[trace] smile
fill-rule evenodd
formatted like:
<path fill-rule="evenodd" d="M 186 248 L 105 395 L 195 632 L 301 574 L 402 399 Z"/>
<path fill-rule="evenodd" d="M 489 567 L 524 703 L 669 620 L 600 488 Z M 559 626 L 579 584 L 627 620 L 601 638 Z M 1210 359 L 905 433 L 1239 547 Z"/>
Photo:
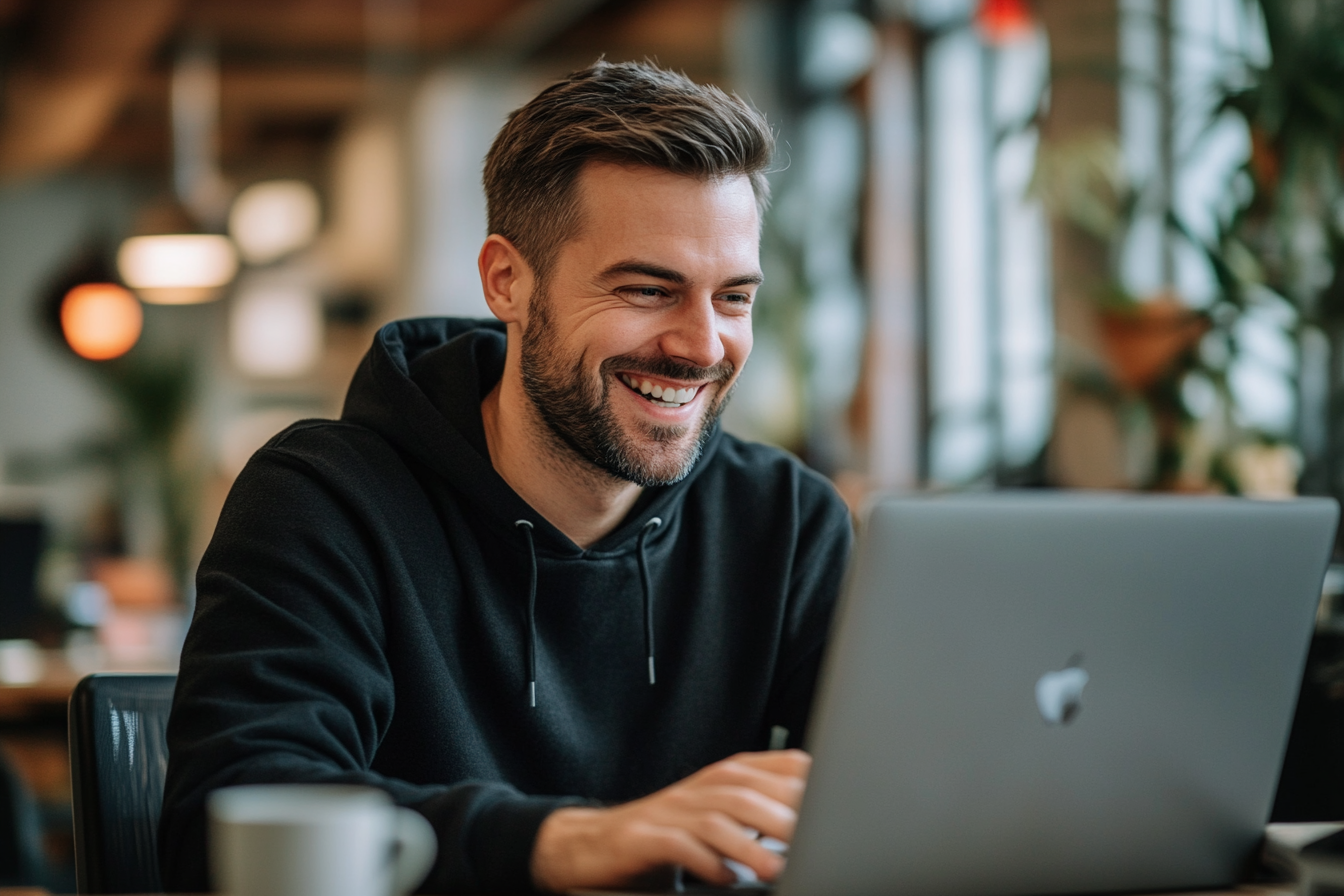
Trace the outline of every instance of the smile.
<path fill-rule="evenodd" d="M 618 374 L 621 380 L 630 388 L 643 396 L 654 405 L 667 408 L 679 408 L 693 400 L 698 393 L 700 387 L 681 388 L 667 387 L 652 383 L 649 379 L 636 379 L 626 374 Z"/>

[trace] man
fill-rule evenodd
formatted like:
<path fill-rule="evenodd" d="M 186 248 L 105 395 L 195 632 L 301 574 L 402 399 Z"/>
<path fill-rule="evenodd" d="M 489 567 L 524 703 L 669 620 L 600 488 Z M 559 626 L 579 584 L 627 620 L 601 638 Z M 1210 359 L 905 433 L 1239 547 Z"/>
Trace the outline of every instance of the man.
<path fill-rule="evenodd" d="M 490 233 L 478 257 L 483 292 L 498 322 L 413 320 L 384 327 L 352 383 L 341 421 L 302 421 L 274 438 L 239 477 L 199 571 L 197 612 L 187 639 L 168 736 L 171 755 L 160 838 L 164 883 L 169 892 L 206 889 L 204 797 L 214 788 L 243 783 L 309 781 L 371 784 L 424 814 L 437 830 L 440 852 L 426 891 L 550 890 L 618 884 L 673 863 L 715 882 L 731 882 L 730 858 L 771 879 L 783 864 L 752 832 L 788 841 L 809 763 L 799 750 L 762 752 L 781 729 L 795 745 L 803 734 L 821 649 L 851 539 L 847 511 L 826 482 L 781 452 L 728 437 L 715 423 L 751 350 L 751 308 L 761 279 L 757 245 L 773 136 L 762 118 L 739 100 L 646 65 L 600 63 L 553 86 L 511 116 L 485 161 Z"/>

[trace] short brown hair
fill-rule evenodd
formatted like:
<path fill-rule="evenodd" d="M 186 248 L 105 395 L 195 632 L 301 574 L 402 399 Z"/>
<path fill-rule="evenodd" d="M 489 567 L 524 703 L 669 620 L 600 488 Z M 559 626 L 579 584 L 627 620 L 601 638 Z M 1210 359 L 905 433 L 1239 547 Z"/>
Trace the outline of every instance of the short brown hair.
<path fill-rule="evenodd" d="M 707 180 L 737 175 L 748 176 L 761 212 L 769 201 L 769 187 L 765 174 L 773 154 L 774 136 L 763 115 L 736 96 L 646 63 L 610 63 L 600 61 L 547 88 L 509 116 L 486 157 L 484 175 L 489 230 L 512 241 L 540 278 L 545 278 L 561 245 L 574 234 L 580 223 L 576 183 L 583 165 L 591 160 L 650 167 Z"/>

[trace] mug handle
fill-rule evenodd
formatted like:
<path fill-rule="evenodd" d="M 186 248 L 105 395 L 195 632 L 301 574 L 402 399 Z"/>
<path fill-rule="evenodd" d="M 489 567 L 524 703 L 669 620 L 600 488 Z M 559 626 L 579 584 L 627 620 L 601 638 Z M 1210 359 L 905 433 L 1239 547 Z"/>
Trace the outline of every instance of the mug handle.
<path fill-rule="evenodd" d="M 394 841 L 395 845 L 392 893 L 396 896 L 403 896 L 411 891 L 422 882 L 432 866 L 437 854 L 437 836 L 431 824 L 419 812 L 401 807 L 394 807 Z"/>

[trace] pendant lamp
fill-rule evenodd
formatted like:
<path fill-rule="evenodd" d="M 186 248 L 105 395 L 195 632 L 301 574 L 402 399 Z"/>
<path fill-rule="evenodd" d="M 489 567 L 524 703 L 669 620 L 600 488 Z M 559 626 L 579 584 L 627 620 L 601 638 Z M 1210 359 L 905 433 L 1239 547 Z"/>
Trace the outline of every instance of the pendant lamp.
<path fill-rule="evenodd" d="M 222 295 L 222 288 L 232 281 L 238 269 L 238 258 L 233 243 L 224 235 L 198 232 L 184 212 L 174 202 L 164 201 L 146 211 L 136 229 L 137 234 L 122 243 L 117 255 L 117 268 L 123 282 L 137 293 L 143 301 L 153 304 L 193 304 L 211 301 Z"/>

